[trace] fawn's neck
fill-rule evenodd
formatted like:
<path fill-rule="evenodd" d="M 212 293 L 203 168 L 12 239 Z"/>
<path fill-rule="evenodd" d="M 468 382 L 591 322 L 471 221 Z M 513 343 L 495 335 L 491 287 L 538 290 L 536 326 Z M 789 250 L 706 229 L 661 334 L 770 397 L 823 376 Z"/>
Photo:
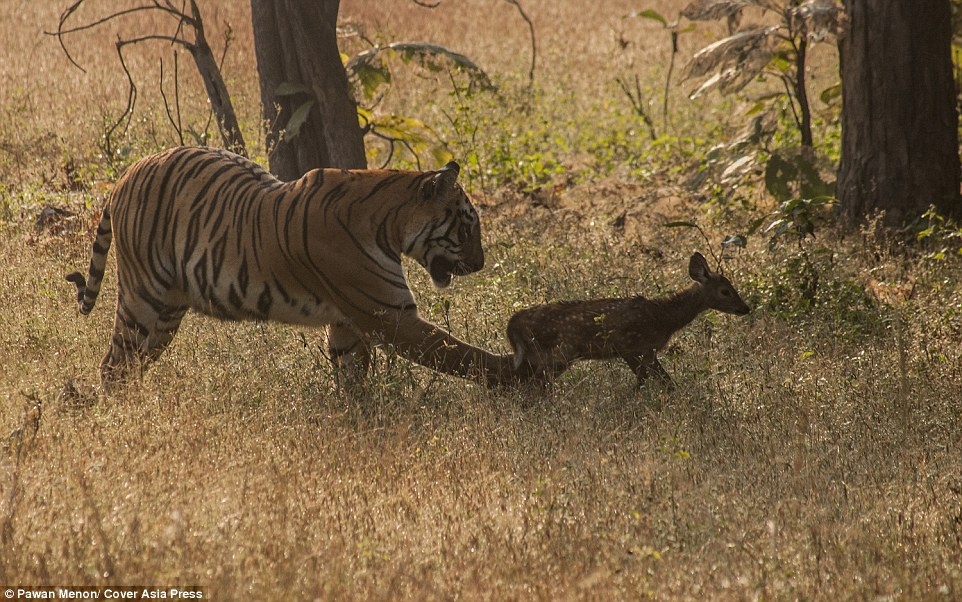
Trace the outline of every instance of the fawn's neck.
<path fill-rule="evenodd" d="M 701 284 L 694 283 L 687 288 L 673 294 L 653 300 L 652 303 L 658 307 L 665 328 L 673 333 L 685 327 L 701 313 L 707 309 L 705 302 Z"/>

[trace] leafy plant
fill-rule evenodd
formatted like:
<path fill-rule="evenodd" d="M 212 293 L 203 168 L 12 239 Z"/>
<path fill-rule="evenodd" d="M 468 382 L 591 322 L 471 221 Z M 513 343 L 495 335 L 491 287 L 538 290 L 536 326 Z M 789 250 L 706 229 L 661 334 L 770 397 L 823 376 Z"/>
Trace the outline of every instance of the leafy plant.
<path fill-rule="evenodd" d="M 670 34 L 671 48 L 671 54 L 664 87 L 662 111 L 663 125 L 667 130 L 669 124 L 669 91 L 675 66 L 675 61 L 679 51 L 678 41 L 680 34 L 693 30 L 693 23 L 683 28 L 679 26 L 680 18 L 670 22 L 661 14 L 653 9 L 647 9 L 642 11 L 629 14 L 630 17 L 638 17 L 653 20 L 661 24 L 664 29 Z M 633 107 L 645 120 L 651 131 L 654 139 L 654 129 L 650 119 L 646 114 L 638 110 L 640 98 L 640 92 L 633 97 L 629 88 L 619 79 L 622 89 L 632 102 Z M 636 76 L 636 91 L 639 90 Z"/>
<path fill-rule="evenodd" d="M 764 14 L 772 13 L 779 17 L 779 23 L 772 25 L 747 25 L 696 52 L 685 70 L 685 79 L 705 78 L 690 96 L 695 97 L 715 88 L 724 94 L 736 93 L 761 77 L 769 74 L 782 82 L 785 92 L 773 92 L 763 97 L 762 101 L 787 97 L 804 146 L 813 146 L 811 121 L 812 117 L 805 77 L 809 45 L 835 36 L 840 26 L 841 7 L 833 0 L 694 0 L 682 11 L 682 15 L 691 21 L 706 21 L 727 18 L 731 26 L 738 23 L 745 8 L 756 7 Z"/>
<path fill-rule="evenodd" d="M 952 254 L 962 258 L 962 226 L 956 222 L 938 213 L 936 209 L 932 207 L 922 215 L 919 226 L 924 226 L 916 232 L 915 237 L 917 242 L 931 249 L 925 256 L 926 260 L 943 261 Z"/>
<path fill-rule="evenodd" d="M 798 198 L 785 201 L 768 217 L 774 218 L 763 231 L 771 235 L 769 246 L 774 247 L 780 239 L 788 235 L 793 235 L 800 246 L 803 241 L 810 236 L 814 239 L 816 224 L 824 219 L 825 209 L 829 208 L 835 201 L 834 197 L 825 196 L 810 198 Z"/>
<path fill-rule="evenodd" d="M 415 118 L 396 114 L 381 115 L 377 108 L 394 80 L 392 64 L 412 65 L 434 73 L 447 72 L 456 87 L 454 73 L 466 75 L 468 89 L 494 90 L 495 87 L 485 72 L 466 56 L 438 45 L 423 43 L 398 42 L 382 46 L 376 45 L 349 58 L 342 55 L 349 78 L 355 88 L 355 97 L 366 100 L 366 105 L 358 104 L 358 116 L 363 131 L 383 144 L 383 166 L 391 162 L 398 147 L 407 151 L 420 170 L 420 156 L 430 154 L 437 165 L 450 160 L 451 154 L 435 131 L 423 122 Z M 295 111 L 292 120 L 298 115 Z"/>

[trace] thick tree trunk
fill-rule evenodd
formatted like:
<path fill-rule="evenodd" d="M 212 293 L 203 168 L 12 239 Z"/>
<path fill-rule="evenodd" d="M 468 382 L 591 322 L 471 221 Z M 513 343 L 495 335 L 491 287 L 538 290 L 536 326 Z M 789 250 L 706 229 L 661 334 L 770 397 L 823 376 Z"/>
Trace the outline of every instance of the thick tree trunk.
<path fill-rule="evenodd" d="M 895 226 L 909 223 L 933 205 L 945 215 L 960 215 L 960 163 L 958 151 L 958 117 L 950 51 L 951 25 L 949 0 L 846 0 L 845 4 L 851 27 L 839 42 L 843 102 L 842 147 L 837 193 L 843 212 L 852 225 L 879 211 L 885 211 L 887 224 Z"/>
<path fill-rule="evenodd" d="M 255 47 L 264 117 L 268 125 L 267 141 L 271 171 L 283 180 L 292 180 L 317 167 L 362 168 L 367 167 L 362 134 L 357 117 L 356 107 L 350 96 L 347 77 L 337 48 L 336 27 L 339 0 L 251 0 Z M 285 135 L 285 128 L 295 110 L 308 102 L 313 102 L 308 116 L 296 136 Z M 277 96 L 282 83 L 302 87 L 304 92 Z"/>

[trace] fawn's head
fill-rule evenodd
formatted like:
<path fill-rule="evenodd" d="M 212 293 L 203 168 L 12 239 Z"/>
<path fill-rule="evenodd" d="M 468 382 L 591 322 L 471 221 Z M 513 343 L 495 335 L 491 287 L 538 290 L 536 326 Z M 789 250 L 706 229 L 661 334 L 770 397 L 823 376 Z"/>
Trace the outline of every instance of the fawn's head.
<path fill-rule="evenodd" d="M 689 274 L 691 278 L 702 285 L 702 291 L 707 307 L 727 313 L 738 315 L 746 315 L 752 310 L 742 299 L 729 280 L 722 275 L 711 271 L 703 255 L 697 252 L 692 255 L 689 264 Z"/>

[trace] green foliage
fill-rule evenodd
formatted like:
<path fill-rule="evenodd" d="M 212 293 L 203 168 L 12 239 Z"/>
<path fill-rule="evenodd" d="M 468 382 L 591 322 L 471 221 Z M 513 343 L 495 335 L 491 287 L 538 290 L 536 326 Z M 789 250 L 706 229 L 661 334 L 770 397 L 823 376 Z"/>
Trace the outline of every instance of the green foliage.
<path fill-rule="evenodd" d="M 701 85 L 693 92 L 693 97 L 715 88 L 725 94 L 738 92 L 761 76 L 771 75 L 785 83 L 786 92 L 798 103 L 806 103 L 805 99 L 799 97 L 799 83 L 803 82 L 806 46 L 835 36 L 839 28 L 841 9 L 833 0 L 771 0 L 763 2 L 751 2 L 724 0 L 694 0 L 682 11 L 682 15 L 692 21 L 712 21 L 724 18 L 735 31 L 698 51 L 686 67 L 685 78 L 704 79 Z M 774 13 L 779 20 L 777 24 L 761 26 L 753 25 L 738 29 L 743 10 L 750 6 L 758 7 L 763 13 Z"/>
<path fill-rule="evenodd" d="M 803 146 L 792 148 L 782 148 L 772 152 L 765 166 L 764 176 L 766 189 L 777 201 L 784 202 L 794 199 L 812 199 L 816 197 L 829 197 L 834 195 L 834 181 L 823 175 L 829 169 L 820 169 L 814 152 L 807 152 Z"/>
<path fill-rule="evenodd" d="M 368 99 L 379 95 L 383 86 L 391 83 L 393 79 L 390 65 L 391 61 L 399 61 L 406 65 L 414 65 L 435 73 L 455 71 L 467 75 L 472 86 L 492 90 L 494 86 L 485 72 L 466 56 L 434 44 L 422 43 L 397 42 L 363 51 L 346 61 L 345 68 L 349 77 Z"/>
<path fill-rule="evenodd" d="M 290 82 L 283 82 L 278 87 L 274 94 L 278 97 L 293 97 L 300 96 L 300 101 L 294 109 L 284 128 L 285 136 L 288 139 L 293 139 L 298 136 L 301 128 L 306 121 L 310 113 L 311 108 L 316 104 L 312 91 L 306 85 Z"/>
<path fill-rule="evenodd" d="M 838 254 L 828 246 L 813 247 L 805 246 L 790 250 L 772 250 L 764 268 L 746 275 L 747 281 L 743 288 L 750 293 L 746 298 L 749 303 L 764 309 L 768 314 L 799 326 L 817 321 L 833 325 L 834 336 L 840 339 L 857 340 L 870 335 L 877 335 L 884 330 L 883 318 L 871 297 L 866 293 L 863 280 L 859 274 L 847 272 L 839 262 Z"/>
<path fill-rule="evenodd" d="M 962 258 L 962 226 L 957 222 L 937 213 L 936 208 L 932 207 L 922 215 L 915 237 L 916 242 L 926 251 L 925 258 L 930 260 L 942 262 L 952 255 Z"/>
<path fill-rule="evenodd" d="M 462 85 L 459 80 L 465 79 L 467 90 L 493 91 L 495 88 L 485 72 L 467 57 L 435 44 L 398 42 L 365 50 L 349 59 L 342 54 L 348 76 L 354 87 L 355 96 L 367 104 L 358 104 L 358 117 L 363 130 L 373 141 L 367 151 L 373 160 L 385 166 L 396 160 L 402 164 L 410 164 L 422 170 L 421 157 L 429 157 L 434 164 L 444 164 L 453 157 L 442 138 L 430 126 L 415 117 L 394 113 L 382 114 L 377 108 L 396 80 L 393 70 L 401 66 L 420 68 L 434 74 L 447 73 L 454 88 Z"/>
<path fill-rule="evenodd" d="M 422 169 L 421 157 L 429 157 L 434 165 L 442 165 L 451 160 L 453 156 L 436 132 L 420 120 L 395 114 L 380 116 L 362 107 L 358 107 L 358 115 L 362 130 L 384 144 L 369 144 L 367 151 L 370 159 L 384 167 L 391 163 L 398 147 L 407 153 L 406 160 L 415 165 L 417 169 Z"/>
<path fill-rule="evenodd" d="M 809 199 L 796 198 L 785 201 L 770 215 L 775 219 L 765 228 L 764 232 L 771 235 L 769 246 L 774 247 L 780 239 L 789 234 L 793 235 L 800 245 L 808 236 L 815 237 L 815 227 L 817 223 L 826 219 L 825 210 L 831 207 L 836 200 L 832 197 L 823 196 Z"/>
<path fill-rule="evenodd" d="M 681 12 L 684 17 L 696 21 L 728 19 L 730 34 L 695 53 L 685 70 L 685 78 L 702 80 L 691 96 L 696 98 L 709 90 L 717 89 L 724 94 L 737 93 L 752 83 L 774 78 L 781 86 L 763 88 L 748 112 L 750 120 L 743 132 L 730 143 L 718 148 L 727 152 L 716 160 L 722 165 L 720 181 L 728 187 L 728 197 L 741 184 L 763 175 L 766 191 L 782 204 L 793 199 L 805 199 L 808 204 L 817 197 L 828 197 L 834 194 L 831 160 L 837 158 L 837 139 L 832 139 L 832 152 L 816 152 L 813 142 L 812 127 L 813 119 L 805 81 L 806 62 L 810 45 L 834 36 L 839 28 L 841 9 L 834 0 L 773 0 L 762 2 L 749 2 L 738 0 L 694 0 Z M 777 16 L 776 24 L 739 28 L 743 10 L 752 8 Z M 838 86 L 832 86 L 821 92 L 822 101 L 830 105 L 837 101 Z M 792 227 L 783 221 L 777 228 L 785 227 Z"/>

